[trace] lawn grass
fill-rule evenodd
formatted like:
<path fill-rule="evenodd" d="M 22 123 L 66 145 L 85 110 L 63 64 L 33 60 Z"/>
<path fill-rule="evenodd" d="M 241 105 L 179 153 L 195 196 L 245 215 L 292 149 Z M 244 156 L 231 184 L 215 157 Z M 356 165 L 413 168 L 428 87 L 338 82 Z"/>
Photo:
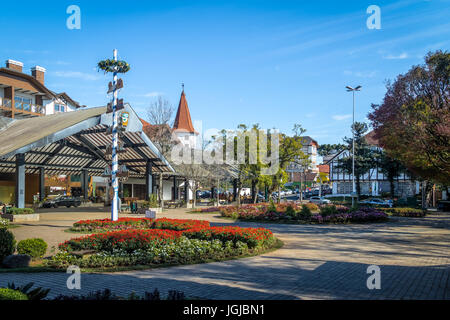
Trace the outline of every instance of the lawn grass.
<path fill-rule="evenodd" d="M 253 249 L 249 253 L 237 256 L 227 257 L 215 259 L 209 259 L 201 261 L 183 264 L 177 263 L 166 263 L 147 265 L 124 266 L 101 268 L 81 268 L 80 271 L 86 273 L 97 273 L 112 272 L 133 271 L 151 269 L 168 267 L 186 265 L 190 265 L 225 261 L 234 260 L 256 256 L 272 252 L 281 248 L 285 244 L 280 239 L 276 238 L 275 243 L 272 247 L 261 249 Z M 66 269 L 46 267 L 42 261 L 34 261 L 35 264 L 25 268 L 0 268 L 0 273 L 25 273 L 48 272 L 66 272 Z"/>

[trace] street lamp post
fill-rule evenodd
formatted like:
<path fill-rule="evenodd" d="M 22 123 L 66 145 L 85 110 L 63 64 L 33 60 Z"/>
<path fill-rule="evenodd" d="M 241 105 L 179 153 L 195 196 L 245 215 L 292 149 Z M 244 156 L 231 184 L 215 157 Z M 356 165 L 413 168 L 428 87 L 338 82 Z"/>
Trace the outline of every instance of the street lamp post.
<path fill-rule="evenodd" d="M 355 184 L 355 137 L 354 132 L 355 112 L 355 91 L 360 91 L 361 87 L 360 85 L 359 85 L 354 88 L 349 86 L 346 86 L 348 92 L 352 92 L 353 98 L 353 107 L 352 128 L 352 208 L 354 205 L 354 196 L 356 191 Z"/>

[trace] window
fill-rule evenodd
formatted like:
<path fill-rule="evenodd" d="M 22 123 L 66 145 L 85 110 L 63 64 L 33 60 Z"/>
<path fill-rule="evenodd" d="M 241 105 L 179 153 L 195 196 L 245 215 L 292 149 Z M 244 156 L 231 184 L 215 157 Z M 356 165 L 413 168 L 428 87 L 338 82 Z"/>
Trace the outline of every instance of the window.
<path fill-rule="evenodd" d="M 32 99 L 30 98 L 23 97 L 19 96 L 16 96 L 14 97 L 15 101 L 15 107 L 19 109 L 24 109 L 22 110 L 30 111 L 31 109 Z"/>
<path fill-rule="evenodd" d="M 55 104 L 55 108 L 54 106 L 55 112 L 65 112 L 65 106 L 60 104 Z"/>

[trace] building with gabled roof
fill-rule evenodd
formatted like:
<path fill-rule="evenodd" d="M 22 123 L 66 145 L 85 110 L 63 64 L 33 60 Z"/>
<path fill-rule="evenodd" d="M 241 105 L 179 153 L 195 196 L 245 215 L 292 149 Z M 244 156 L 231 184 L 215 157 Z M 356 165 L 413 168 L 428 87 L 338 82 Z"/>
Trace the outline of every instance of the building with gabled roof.
<path fill-rule="evenodd" d="M 351 195 L 353 186 L 352 175 L 347 172 L 340 167 L 339 164 L 340 159 L 347 158 L 352 156 L 352 150 L 346 147 L 345 147 L 338 152 L 324 158 L 324 164 L 329 165 L 329 177 L 332 184 L 333 194 L 340 194 Z M 390 192 L 390 185 L 387 177 L 378 166 L 374 166 L 365 174 L 360 177 L 361 195 L 378 196 Z M 395 196 L 404 197 L 414 196 L 414 195 L 419 193 L 419 182 L 414 180 L 409 172 L 401 172 L 394 182 Z M 371 131 L 364 136 L 365 140 L 372 148 L 381 152 L 382 148 L 380 147 L 379 142 L 374 136 L 374 131 Z"/>
<path fill-rule="evenodd" d="M 56 93 L 49 89 L 45 85 L 45 75 L 46 69 L 40 66 L 35 66 L 31 68 L 31 74 L 27 74 L 23 72 L 23 62 L 8 59 L 6 62 L 6 67 L 0 69 L 0 116 L 11 118 L 22 118 L 47 115 L 56 113 L 73 111 L 78 109 L 84 107 L 74 100 L 66 93 Z"/>

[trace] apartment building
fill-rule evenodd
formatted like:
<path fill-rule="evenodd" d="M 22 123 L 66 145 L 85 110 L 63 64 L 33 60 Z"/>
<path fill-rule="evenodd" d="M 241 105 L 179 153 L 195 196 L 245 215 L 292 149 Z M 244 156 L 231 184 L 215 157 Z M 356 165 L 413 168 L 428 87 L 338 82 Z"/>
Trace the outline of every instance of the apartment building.
<path fill-rule="evenodd" d="M 302 149 L 303 153 L 307 155 L 310 162 L 308 168 L 305 168 L 297 163 L 293 162 L 288 165 L 286 170 L 288 174 L 289 181 L 295 185 L 300 185 L 300 182 L 305 183 L 311 185 L 314 181 L 316 176 L 319 171 L 317 160 L 318 153 L 317 152 L 318 145 L 317 141 L 308 136 L 303 136 L 303 143 Z"/>
<path fill-rule="evenodd" d="M 10 59 L 6 61 L 6 66 L 0 68 L 0 128 L 5 126 L 13 120 L 49 115 L 54 113 L 69 112 L 84 107 L 74 100 L 66 92 L 56 93 L 45 86 L 45 77 L 46 69 L 40 66 L 33 66 L 29 73 L 25 73 L 21 62 Z M 73 193 L 81 190 L 81 183 L 79 175 L 62 175 L 58 176 L 50 175 L 45 175 L 46 194 L 48 195 L 59 190 L 69 190 Z M 2 172 L 0 175 L 0 202 L 7 203 L 13 203 L 15 192 L 15 174 Z M 27 173 L 26 178 L 27 192 L 25 201 L 28 203 L 33 203 L 33 195 L 39 192 L 39 175 L 34 173 Z"/>
<path fill-rule="evenodd" d="M 0 116 L 11 118 L 19 118 L 48 115 L 59 112 L 70 112 L 82 107 L 79 103 L 74 100 L 65 92 L 56 93 L 49 89 L 45 85 L 45 77 L 46 69 L 40 66 L 33 66 L 28 74 L 24 72 L 22 62 L 8 59 L 5 67 L 0 68 Z"/>

